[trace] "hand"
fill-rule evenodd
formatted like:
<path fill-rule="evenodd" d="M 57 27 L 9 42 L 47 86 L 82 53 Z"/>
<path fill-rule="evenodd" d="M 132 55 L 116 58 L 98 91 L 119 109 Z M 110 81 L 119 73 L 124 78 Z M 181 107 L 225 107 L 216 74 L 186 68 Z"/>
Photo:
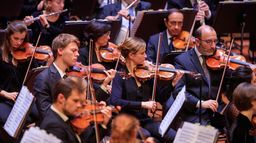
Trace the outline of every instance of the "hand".
<path fill-rule="evenodd" d="M 118 14 L 119 15 L 123 17 L 128 20 L 129 20 L 130 17 L 129 12 L 127 9 L 123 9 L 119 11 Z"/>
<path fill-rule="evenodd" d="M 203 1 L 200 1 L 199 6 L 199 11 L 203 11 L 204 12 L 206 17 L 209 15 L 209 10 L 210 12 L 209 6 L 207 5 L 208 4 Z"/>
<path fill-rule="evenodd" d="M 112 116 L 112 108 L 108 106 L 104 106 L 101 110 L 101 113 L 103 113 L 104 119 L 102 124 L 106 126 L 107 126 L 108 123 Z"/>
<path fill-rule="evenodd" d="M 42 26 L 46 28 L 50 28 L 48 27 L 50 26 L 46 17 L 46 14 L 43 14 L 39 16 L 39 19 Z"/>
<path fill-rule="evenodd" d="M 115 76 L 116 72 L 116 70 L 110 69 L 111 70 L 103 71 L 106 73 L 107 77 L 103 82 L 103 84 L 106 88 L 107 86 L 110 82 L 111 81 L 112 81 Z"/>
<path fill-rule="evenodd" d="M 213 100 L 209 100 L 202 102 L 202 108 L 205 109 L 210 109 L 214 112 L 217 112 L 218 105 L 217 101 Z"/>
<path fill-rule="evenodd" d="M 41 0 L 39 4 L 37 6 L 37 10 L 40 11 L 43 9 L 45 0 Z"/>
<path fill-rule="evenodd" d="M 155 111 L 156 107 L 157 107 L 157 103 L 154 101 L 148 101 L 140 103 L 142 104 L 142 108 L 148 109 L 154 111 Z"/>
<path fill-rule="evenodd" d="M 177 71 L 175 77 L 172 82 L 173 88 L 183 76 L 184 73 L 182 73 L 179 71 Z"/>
<path fill-rule="evenodd" d="M 29 26 L 34 23 L 33 18 L 33 16 L 27 16 L 23 19 L 25 21 L 23 22 L 27 25 L 25 26 Z M 31 22 L 28 22 L 29 21 Z"/>
<path fill-rule="evenodd" d="M 13 101 L 15 101 L 18 94 L 18 92 L 7 92 L 3 90 L 1 91 L 1 95 L 4 95 L 2 96 Z"/>
<path fill-rule="evenodd" d="M 196 19 L 198 21 L 204 20 L 205 14 L 205 12 L 203 11 L 198 10 L 200 11 L 197 12 Z"/>

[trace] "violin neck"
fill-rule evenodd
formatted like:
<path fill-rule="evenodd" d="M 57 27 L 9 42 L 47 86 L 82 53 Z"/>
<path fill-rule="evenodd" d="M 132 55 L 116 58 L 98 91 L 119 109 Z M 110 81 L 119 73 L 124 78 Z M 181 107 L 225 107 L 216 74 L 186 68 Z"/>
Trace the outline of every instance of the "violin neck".
<path fill-rule="evenodd" d="M 105 73 L 103 69 L 93 68 L 91 70 L 92 73 Z"/>
<path fill-rule="evenodd" d="M 186 74 L 191 74 L 191 72 L 189 71 L 181 70 L 177 69 L 179 70 L 173 68 L 159 67 L 159 71 L 163 71 L 177 73 L 175 72 L 179 71 Z"/>
<path fill-rule="evenodd" d="M 252 64 L 245 62 L 235 59 L 230 59 L 230 62 L 235 63 L 241 65 L 247 66 L 251 67 L 252 65 Z"/>

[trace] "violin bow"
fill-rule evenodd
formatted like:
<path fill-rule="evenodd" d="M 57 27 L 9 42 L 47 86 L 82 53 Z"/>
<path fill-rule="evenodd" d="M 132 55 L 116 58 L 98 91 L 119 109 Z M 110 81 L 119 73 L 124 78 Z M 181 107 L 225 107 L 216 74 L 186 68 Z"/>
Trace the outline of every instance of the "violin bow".
<path fill-rule="evenodd" d="M 221 89 L 223 82 L 225 74 L 227 67 L 230 57 L 231 50 L 233 45 L 234 39 L 235 38 L 232 38 L 231 43 L 229 49 L 228 55 L 226 60 L 224 68 L 221 79 L 217 94 L 216 99 L 215 99 L 218 103 L 218 101 L 220 94 Z"/>
<path fill-rule="evenodd" d="M 191 41 L 192 34 L 194 30 L 196 19 L 196 17 L 195 17 L 191 28 L 189 34 L 189 36 L 187 40 L 186 47 L 185 51 L 188 51 L 190 41 Z"/>
<path fill-rule="evenodd" d="M 33 57 L 34 59 L 35 52 L 39 43 L 40 37 L 41 39 L 42 32 L 41 30 L 37 39 L 36 46 L 35 44 L 35 48 L 32 52 L 32 55 L 30 60 L 29 63 L 29 64 L 26 71 L 25 76 L 23 80 L 22 85 L 24 85 L 28 75 L 28 73 L 30 69 L 32 63 Z"/>
<path fill-rule="evenodd" d="M 91 77 L 91 69 L 92 61 L 93 49 L 94 43 L 93 45 L 93 41 L 94 40 L 90 39 L 89 44 L 89 56 L 88 60 L 89 58 L 88 67 L 89 65 L 88 72 L 88 78 L 87 76 L 88 84 L 88 91 L 90 91 L 86 93 L 90 93 L 92 101 L 92 104 L 96 104 L 96 98 L 95 91 L 93 87 L 93 83 Z M 96 121 L 97 117 L 96 116 L 96 112 L 93 112 L 93 115 L 95 127 L 96 143 L 100 143 L 100 140 L 99 129 Z M 96 107 L 94 106 L 95 107 L 94 111 L 96 111 Z"/>

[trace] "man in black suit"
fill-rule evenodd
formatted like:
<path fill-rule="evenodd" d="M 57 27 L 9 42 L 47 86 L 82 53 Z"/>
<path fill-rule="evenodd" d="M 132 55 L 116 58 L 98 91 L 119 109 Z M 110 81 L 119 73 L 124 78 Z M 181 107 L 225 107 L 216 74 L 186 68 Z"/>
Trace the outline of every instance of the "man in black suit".
<path fill-rule="evenodd" d="M 199 122 L 199 107 L 200 103 L 199 101 L 201 96 L 202 104 L 202 117 L 202 124 L 208 124 L 212 115 L 212 113 L 217 111 L 220 102 L 216 101 L 217 90 L 220 83 L 221 76 L 222 70 L 213 71 L 206 67 L 205 57 L 214 54 L 216 49 L 217 35 L 214 29 L 209 26 L 205 25 L 198 28 L 196 32 L 196 47 L 180 55 L 175 58 L 175 66 L 177 69 L 181 69 L 190 71 L 201 74 L 201 78 L 196 80 L 193 76 L 187 74 L 183 76 L 181 80 L 177 84 L 174 91 L 174 95 L 177 95 L 178 93 L 185 84 L 186 88 L 186 100 L 181 111 L 180 116 L 182 120 L 192 122 L 192 123 Z"/>
<path fill-rule="evenodd" d="M 104 6 L 100 12 L 99 13 L 98 18 L 103 19 L 105 19 L 111 21 L 115 21 L 120 20 L 121 22 L 121 27 L 120 31 L 118 35 L 115 43 L 118 44 L 124 41 L 124 40 L 128 35 L 128 33 L 132 27 L 132 23 L 133 23 L 136 17 L 138 11 L 147 10 L 151 7 L 151 4 L 148 2 L 141 1 L 139 0 L 128 9 L 126 8 L 135 0 L 121 0 L 120 2 L 116 2 L 116 3 Z"/>
<path fill-rule="evenodd" d="M 84 102 L 86 98 L 86 91 L 87 85 L 83 78 L 75 77 L 67 77 L 66 79 L 62 79 L 58 81 L 54 89 L 53 96 L 53 103 L 50 108 L 47 112 L 45 117 L 41 123 L 39 127 L 43 129 L 50 133 L 51 133 L 60 139 L 65 143 L 80 143 L 89 142 L 90 138 L 86 138 L 95 136 L 93 128 L 91 126 L 85 127 L 80 127 L 72 126 L 71 119 L 80 114 L 81 114 L 81 109 L 85 103 Z M 106 126 L 111 118 L 111 107 L 103 107 L 102 112 L 104 116 L 104 120 L 102 125 Z M 101 128 L 101 133 L 107 132 Z M 90 125 L 89 122 L 88 120 L 88 125 Z M 92 116 L 91 114 L 87 116 Z M 92 135 L 90 137 L 90 134 L 94 134 Z"/>
<path fill-rule="evenodd" d="M 165 25 L 167 29 L 165 31 L 161 32 L 163 36 L 162 45 L 162 47 L 160 47 L 160 60 L 167 54 L 171 52 L 171 51 L 175 51 L 177 49 L 173 46 L 172 41 L 173 43 L 173 38 L 177 37 L 182 31 L 183 22 L 184 18 L 183 14 L 180 10 L 176 9 L 172 9 L 168 11 L 170 12 L 169 13 L 164 20 Z M 158 46 L 158 42 L 160 33 L 158 33 L 150 37 L 147 46 L 147 51 L 146 49 L 147 58 L 148 60 L 153 62 L 154 64 L 156 61 Z"/>
<path fill-rule="evenodd" d="M 53 90 L 54 86 L 57 82 L 59 80 L 65 76 L 66 74 L 65 72 L 68 67 L 75 65 L 76 62 L 79 55 L 78 50 L 79 45 L 79 41 L 78 38 L 72 35 L 68 34 L 60 34 L 60 35 L 56 37 L 53 41 L 52 46 L 53 53 L 55 60 L 51 66 L 43 71 L 36 77 L 34 85 L 34 92 L 33 92 L 36 98 L 36 104 L 38 109 L 41 116 L 44 116 L 46 112 L 50 107 L 50 103 L 51 104 L 53 100 L 52 96 L 53 94 Z"/>

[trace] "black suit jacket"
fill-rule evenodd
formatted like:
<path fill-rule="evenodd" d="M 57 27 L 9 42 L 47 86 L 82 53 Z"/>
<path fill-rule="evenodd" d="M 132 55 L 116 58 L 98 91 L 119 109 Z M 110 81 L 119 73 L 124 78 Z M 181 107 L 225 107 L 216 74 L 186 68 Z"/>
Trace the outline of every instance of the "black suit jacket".
<path fill-rule="evenodd" d="M 153 62 L 154 64 L 156 61 L 158 46 L 158 42 L 160 33 L 156 33 L 158 34 L 156 34 L 152 36 L 150 36 L 147 46 L 146 55 L 147 53 L 147 58 L 148 60 Z M 160 49 L 160 61 L 163 57 L 163 56 L 169 53 L 174 50 L 173 47 L 169 48 L 167 35 L 167 31 L 165 30 L 164 32 L 160 32 L 163 33 L 162 47 Z"/>
<path fill-rule="evenodd" d="M 40 125 L 40 128 L 45 130 L 49 133 L 51 133 L 56 136 L 56 137 L 60 139 L 65 143 L 79 143 L 78 139 L 76 137 L 75 133 L 69 124 L 64 121 L 60 116 L 51 109 L 49 109 L 46 114 L 45 118 L 43 120 Z"/>
<path fill-rule="evenodd" d="M 107 5 L 102 8 L 99 13 L 97 17 L 100 19 L 103 19 L 108 16 L 116 16 L 117 14 L 121 9 L 121 3 L 119 2 L 116 3 Z M 148 2 L 146 2 L 140 1 L 140 2 L 136 8 L 136 12 L 139 11 L 146 10 L 150 8 L 151 6 L 152 5 Z"/>
<path fill-rule="evenodd" d="M 202 100 L 215 99 L 217 94 L 218 88 L 220 81 L 219 82 L 222 72 L 222 70 L 216 71 L 212 71 L 208 68 L 211 79 L 210 82 L 208 82 L 198 57 L 194 49 L 192 49 L 176 57 L 174 63 L 175 61 L 175 66 L 177 69 L 181 69 L 190 71 L 201 74 L 201 81 L 200 78 L 197 81 L 193 76 L 186 74 L 182 77 L 182 78 L 177 84 L 174 91 L 174 95 L 175 97 L 185 84 L 186 86 L 186 101 L 184 107 L 181 112 L 181 116 L 183 120 L 193 122 L 198 122 L 199 118 L 198 117 L 199 110 L 195 107 L 200 98 L 200 85 L 202 88 L 201 92 L 202 98 Z M 202 116 L 202 123 L 206 125 L 210 118 L 212 114 L 212 112 L 207 110 L 202 110 L 203 115 Z"/>
<path fill-rule="evenodd" d="M 36 104 L 38 109 L 41 116 L 45 116 L 46 111 L 47 111 L 52 103 L 53 99 L 53 89 L 55 85 L 61 78 L 61 77 L 54 65 L 52 64 L 51 66 L 43 71 L 36 77 L 34 85 L 34 95 L 36 98 Z"/>

